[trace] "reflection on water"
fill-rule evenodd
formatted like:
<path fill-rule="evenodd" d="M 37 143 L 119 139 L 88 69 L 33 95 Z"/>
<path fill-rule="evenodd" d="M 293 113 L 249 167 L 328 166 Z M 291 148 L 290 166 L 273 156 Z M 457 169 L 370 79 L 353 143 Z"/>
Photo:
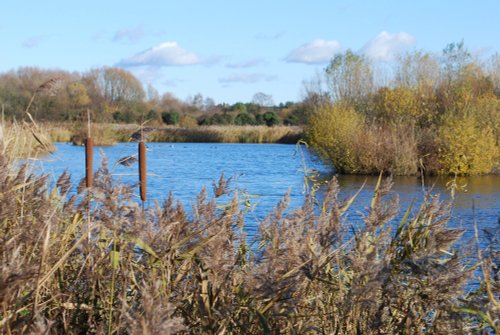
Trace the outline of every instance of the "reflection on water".
<path fill-rule="evenodd" d="M 304 168 L 313 169 L 330 178 L 331 170 L 303 151 L 298 152 L 295 145 L 256 144 L 172 143 L 150 143 L 148 147 L 148 201 L 151 205 L 153 200 L 163 201 L 170 192 L 189 209 L 199 191 L 205 186 L 210 191 L 212 183 L 224 172 L 226 178 L 232 178 L 232 185 L 240 190 L 240 195 L 247 194 L 256 206 L 252 216 L 248 216 L 247 229 L 251 235 L 255 231 L 257 222 L 270 213 L 286 192 L 291 192 L 291 208 L 300 206 L 304 197 Z M 498 219 L 500 212 L 500 175 L 456 178 L 457 187 L 453 202 L 452 225 L 466 229 L 465 239 L 471 239 L 473 231 L 472 224 L 475 219 L 480 229 L 499 227 Z M 423 181 L 415 177 L 394 177 L 394 192 L 398 195 L 403 213 L 412 201 L 419 205 L 427 191 L 439 195 L 444 200 L 450 200 L 450 178 L 427 178 Z M 39 163 L 43 171 L 52 173 L 56 177 L 66 169 L 72 174 L 74 185 L 84 176 L 84 148 L 65 144 L 58 144 L 56 153 Z M 338 181 L 342 189 L 342 196 L 352 195 L 366 183 L 348 214 L 348 219 L 355 224 L 360 222 L 370 203 L 377 178 L 373 176 L 338 176 Z M 123 182 L 136 185 L 137 181 L 137 166 L 125 167 L 114 164 L 119 158 L 136 153 L 137 143 L 124 143 L 111 147 L 105 147 L 101 149 L 109 160 L 112 171 L 116 178 Z"/>

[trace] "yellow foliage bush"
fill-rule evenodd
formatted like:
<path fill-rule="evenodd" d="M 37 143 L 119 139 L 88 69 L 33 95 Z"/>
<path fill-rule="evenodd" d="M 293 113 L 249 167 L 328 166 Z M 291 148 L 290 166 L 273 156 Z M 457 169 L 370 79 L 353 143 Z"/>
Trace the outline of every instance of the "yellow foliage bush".
<path fill-rule="evenodd" d="M 388 121 L 393 121 L 403 119 L 414 119 L 418 117 L 420 110 L 417 97 L 415 93 L 412 89 L 404 87 L 393 88 L 395 89 L 383 88 L 377 93 L 377 109 L 379 117 Z"/>
<path fill-rule="evenodd" d="M 342 104 L 324 105 L 318 108 L 311 117 L 309 123 L 307 130 L 307 140 L 318 153 L 322 157 L 333 164 L 339 173 L 359 173 L 358 169 L 359 165 L 354 150 L 354 144 L 355 140 L 363 131 L 362 126 L 364 123 L 362 117 L 350 106 Z"/>
<path fill-rule="evenodd" d="M 469 175 L 473 175 L 490 173 L 494 167 L 498 164 L 499 150 L 492 128 L 488 126 L 481 128 L 481 125 L 474 116 L 459 116 L 447 115 L 442 125 L 439 130 L 440 148 L 439 147 L 440 169 L 440 174 Z"/>
<path fill-rule="evenodd" d="M 324 106 L 317 110 L 310 120 L 307 135 L 308 141 L 321 157 L 333 164 L 339 173 L 356 174 L 377 174 L 382 171 L 396 175 L 415 175 L 418 171 L 418 157 L 417 142 L 414 127 L 410 124 L 405 124 L 400 122 L 388 125 L 379 125 L 375 123 L 367 123 L 365 119 L 350 106 L 338 104 L 336 105 Z"/>

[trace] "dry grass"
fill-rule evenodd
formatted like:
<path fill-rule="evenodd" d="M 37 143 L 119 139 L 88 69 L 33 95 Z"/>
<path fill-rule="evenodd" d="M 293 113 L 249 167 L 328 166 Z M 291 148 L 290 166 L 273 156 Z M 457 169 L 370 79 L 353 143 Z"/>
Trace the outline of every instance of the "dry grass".
<path fill-rule="evenodd" d="M 4 144 L 0 151 L 1 155 L 8 157 L 9 160 L 11 160 L 29 157 L 35 157 L 52 152 L 55 150 L 46 132 L 39 127 L 32 124 L 24 123 L 21 124 L 16 122 L 10 123 L 4 122 L 0 122 L 0 142 Z"/>
<path fill-rule="evenodd" d="M 303 131 L 301 127 L 281 126 L 274 127 L 260 126 L 203 126 L 199 127 L 179 128 L 181 127 L 164 127 L 150 128 L 146 138 L 150 142 L 204 142 L 227 143 L 289 143 L 296 144 L 303 136 Z M 140 130 L 140 126 L 129 124 L 92 124 L 92 132 L 95 145 L 112 145 L 118 142 L 126 142 L 131 140 L 131 134 Z M 72 142 L 78 145 L 82 145 L 86 135 L 86 126 L 82 124 L 74 124 L 50 123 L 43 126 L 50 134 L 52 141 L 57 142 Z"/>
<path fill-rule="evenodd" d="M 483 253 L 481 286 L 468 294 L 465 290 L 478 267 L 457 243 L 462 231 L 448 227 L 450 208 L 436 197 L 427 196 L 420 209 L 407 213 L 394 225 L 393 219 L 399 210 L 397 197 L 392 194 L 390 180 L 380 181 L 362 226 L 352 226 L 344 213 L 355 198 L 340 199 L 338 182 L 332 179 L 324 199 L 309 197 L 300 208 L 285 214 L 288 202 L 287 196 L 261 224 L 253 247 L 243 231 L 244 219 L 241 202 L 236 193 L 226 205 L 218 204 L 203 191 L 198 196 L 189 215 L 171 196 L 162 204 L 155 204 L 143 213 L 132 188 L 114 182 L 105 161 L 94 177 L 92 190 L 85 189 L 85 180 L 81 181 L 76 194 L 71 193 L 71 178 L 66 174 L 59 176 L 55 190 L 49 189 L 47 177 L 32 174 L 27 166 L 17 167 L 4 154 L 0 158 L 0 332 L 7 334 L 176 334 L 488 334 L 498 330 L 498 274 L 493 265 L 499 260 L 493 252 Z M 222 177 L 213 189 L 216 197 L 232 191 Z M 0 149 L 6 150 L 11 143 L 4 134 Z"/>

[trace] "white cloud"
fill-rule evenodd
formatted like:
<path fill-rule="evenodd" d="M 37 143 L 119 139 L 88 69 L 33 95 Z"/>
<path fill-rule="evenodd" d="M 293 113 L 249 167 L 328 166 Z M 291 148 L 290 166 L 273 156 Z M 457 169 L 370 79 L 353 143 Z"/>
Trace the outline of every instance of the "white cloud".
<path fill-rule="evenodd" d="M 243 83 L 250 84 L 263 81 L 269 82 L 277 79 L 277 76 L 273 75 L 269 75 L 260 73 L 253 73 L 249 74 L 235 74 L 224 77 L 219 79 L 219 82 L 223 84 L 236 83 Z"/>
<path fill-rule="evenodd" d="M 254 67 L 265 64 L 266 63 L 264 59 L 259 59 L 261 58 L 257 59 L 253 59 L 246 61 L 239 62 L 226 64 L 226 67 L 229 68 L 249 68 Z"/>
<path fill-rule="evenodd" d="M 145 34 L 144 29 L 141 25 L 136 27 L 122 29 L 116 32 L 112 40 L 115 42 L 122 42 L 126 41 L 131 42 L 136 42 L 140 40 Z"/>
<path fill-rule="evenodd" d="M 337 53 L 341 51 L 341 46 L 339 42 L 335 40 L 329 40 L 317 39 L 307 44 L 305 44 L 291 51 L 287 57 L 285 61 L 292 62 L 311 64 L 321 64 L 326 63 Z"/>
<path fill-rule="evenodd" d="M 396 34 L 392 34 L 385 31 L 382 31 L 373 39 L 366 44 L 361 50 L 365 55 L 373 59 L 388 61 L 393 60 L 396 55 L 407 48 L 411 46 L 415 45 L 416 41 L 415 37 L 405 32 L 401 32 Z"/>
<path fill-rule="evenodd" d="M 188 51 L 179 46 L 177 42 L 165 42 L 121 61 L 118 65 L 127 67 L 134 66 L 148 66 L 161 67 L 168 66 L 191 65 L 201 63 L 201 60 L 197 54 Z"/>
<path fill-rule="evenodd" d="M 33 36 L 25 40 L 22 44 L 23 47 L 28 48 L 33 48 L 38 46 L 42 41 L 45 37 L 46 36 L 40 35 L 36 35 L 38 36 Z"/>

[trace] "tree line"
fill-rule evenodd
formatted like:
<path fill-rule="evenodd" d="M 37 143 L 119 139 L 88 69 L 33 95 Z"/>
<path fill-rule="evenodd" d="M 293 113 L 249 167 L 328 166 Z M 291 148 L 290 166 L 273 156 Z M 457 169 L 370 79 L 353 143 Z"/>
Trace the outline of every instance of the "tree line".
<path fill-rule="evenodd" d="M 94 69 L 84 73 L 42 69 L 35 67 L 24 67 L 0 74 L 0 103 L 3 107 L 4 116 L 9 119 L 21 119 L 27 106 L 30 105 L 30 112 L 37 121 L 79 121 L 87 119 L 87 111 L 91 111 L 94 122 L 139 123 L 149 120 L 158 123 L 188 127 L 203 125 L 263 125 L 272 126 L 281 124 L 290 125 L 298 125 L 306 123 L 306 114 L 310 112 L 311 106 L 306 103 L 287 102 L 275 105 L 271 95 L 260 92 L 255 94 L 251 102 L 246 103 L 240 102 L 231 105 L 226 103 L 216 104 L 213 99 L 198 94 L 183 101 L 168 92 L 160 96 L 157 90 L 149 84 L 146 88 L 132 73 L 124 69 L 113 67 L 105 67 Z M 42 84 L 52 81 L 50 93 L 38 91 Z M 32 99 L 33 94 L 37 94 L 36 99 Z"/>

